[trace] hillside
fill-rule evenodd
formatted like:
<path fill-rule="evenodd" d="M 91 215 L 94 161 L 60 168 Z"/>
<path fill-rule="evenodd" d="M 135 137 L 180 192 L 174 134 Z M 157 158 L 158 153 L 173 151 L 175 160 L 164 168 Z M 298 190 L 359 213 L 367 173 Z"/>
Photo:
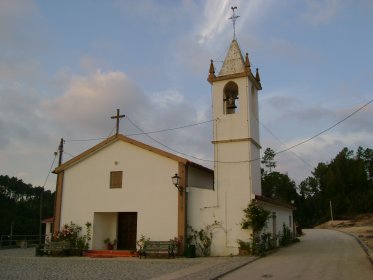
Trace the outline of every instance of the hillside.
<path fill-rule="evenodd" d="M 325 229 L 334 229 L 349 233 L 352 233 L 356 235 L 373 251 L 373 214 L 362 214 L 351 220 L 339 220 L 329 221 L 314 228 Z"/>

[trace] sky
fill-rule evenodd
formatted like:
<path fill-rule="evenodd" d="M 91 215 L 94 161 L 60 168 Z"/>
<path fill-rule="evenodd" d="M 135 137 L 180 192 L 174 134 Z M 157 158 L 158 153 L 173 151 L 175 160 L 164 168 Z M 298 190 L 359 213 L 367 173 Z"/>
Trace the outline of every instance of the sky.
<path fill-rule="evenodd" d="M 373 16 L 373 2 L 369 0 L 316 0 L 312 1 L 284 0 L 162 0 L 79 0 L 54 1 L 34 0 L 1 0 L 0 5 L 0 175 L 16 176 L 24 182 L 54 190 L 56 177 L 48 171 L 56 167 L 55 153 L 61 138 L 65 139 L 63 161 L 70 159 L 114 133 L 115 121 L 109 118 L 119 109 L 127 117 L 121 120 L 120 133 L 210 167 L 213 156 L 212 137 L 211 86 L 207 81 L 210 59 L 214 60 L 216 71 L 220 69 L 233 35 L 231 6 L 237 6 L 236 37 L 243 53 L 249 52 L 252 68 L 259 68 L 263 90 L 259 92 L 260 140 L 263 150 L 268 147 L 278 152 L 304 141 L 330 127 L 373 99 Z M 319 162 L 329 162 L 344 147 L 356 150 L 359 146 L 373 148 L 373 102 L 337 126 L 314 139 L 276 156 L 277 171 L 285 173 L 298 183 L 310 175 Z M 140 130 L 150 132 L 189 125 L 193 126 L 140 136 Z"/>

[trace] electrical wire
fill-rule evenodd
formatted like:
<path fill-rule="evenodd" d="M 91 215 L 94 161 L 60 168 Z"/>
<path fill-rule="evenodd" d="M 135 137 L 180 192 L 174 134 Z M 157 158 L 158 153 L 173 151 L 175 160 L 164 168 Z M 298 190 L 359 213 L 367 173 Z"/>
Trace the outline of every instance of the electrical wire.
<path fill-rule="evenodd" d="M 201 159 L 203 158 L 195 157 L 196 156 L 186 154 L 176 150 L 164 144 L 158 140 L 153 137 L 149 135 L 145 132 L 137 125 L 127 116 L 127 119 L 134 127 L 140 131 L 142 131 L 141 135 L 146 135 L 146 136 L 160 145 L 171 151 L 182 155 L 185 156 L 196 159 L 202 161 L 210 162 L 214 162 L 213 160 Z"/>
<path fill-rule="evenodd" d="M 195 126 L 211 122 L 215 121 L 213 120 L 209 120 L 207 121 L 206 121 L 195 123 L 184 125 L 176 127 L 158 130 L 154 131 L 146 132 L 137 128 L 138 129 L 142 132 L 141 133 L 137 133 L 125 135 L 128 136 L 135 136 L 147 134 L 152 134 L 157 133 L 171 131 L 186 128 Z M 75 142 L 94 141 L 103 140 L 109 138 L 107 137 L 100 137 L 102 138 L 98 138 L 78 139 L 72 139 L 64 140 L 67 142 Z M 113 132 L 115 128 L 115 126 L 114 126 L 109 135 L 110 138 L 110 136 Z M 128 119 L 128 116 L 125 117 Z"/>
<path fill-rule="evenodd" d="M 165 129 L 154 131 L 146 132 L 142 130 L 138 127 L 136 127 L 132 122 L 131 124 L 133 125 L 142 132 L 140 133 L 129 134 L 126 136 L 134 136 L 148 134 L 152 134 L 157 133 L 171 131 L 186 128 L 203 124 L 212 122 L 215 120 L 209 120 L 207 121 L 202 122 L 186 125 L 185 125 L 177 127 Z M 129 121 L 128 115 L 127 118 Z"/>
<path fill-rule="evenodd" d="M 115 127 L 114 125 L 112 129 L 106 138 L 105 139 L 109 138 L 112 134 L 114 131 L 116 127 L 116 124 Z"/>
<path fill-rule="evenodd" d="M 372 99 L 357 109 L 341 120 L 329 127 L 311 137 L 292 146 L 278 152 L 276 152 L 276 155 L 287 151 L 304 144 L 314 139 L 328 131 L 332 129 L 343 122 L 351 117 L 360 111 L 364 108 L 368 106 L 369 104 L 373 102 L 373 99 Z"/>
<path fill-rule="evenodd" d="M 65 151 L 63 151 L 63 153 L 71 157 L 72 158 L 76 157 L 75 156 Z"/>
<path fill-rule="evenodd" d="M 132 134 L 127 136 L 142 135 L 146 135 L 146 136 L 160 145 L 173 152 L 181 155 L 201 161 L 215 163 L 213 162 L 224 163 L 245 163 L 257 161 L 262 159 L 261 157 L 249 160 L 237 161 L 216 161 L 202 158 L 187 154 L 176 150 L 164 144 L 160 141 L 149 135 L 151 133 L 155 133 L 169 131 L 188 127 L 210 122 L 214 120 L 205 121 L 198 123 L 172 128 L 156 131 L 146 132 L 132 121 L 128 116 L 126 116 L 127 120 L 137 129 L 142 133 Z M 304 144 L 314 139 L 332 129 L 338 125 L 345 121 L 366 107 L 373 102 L 373 99 L 372 99 L 351 113 L 341 120 L 311 137 L 305 140 L 277 152 L 275 152 L 275 155 L 281 154 L 281 153 L 292 150 L 294 148 Z M 66 140 L 66 142 L 81 141 L 86 141 L 108 139 L 106 138 L 99 138 L 95 139 L 73 140 Z M 276 138 L 273 133 L 270 133 Z M 71 155 L 65 152 L 66 154 Z"/>
<path fill-rule="evenodd" d="M 329 127 L 325 129 L 311 137 L 292 146 L 274 153 L 276 154 L 275 155 L 281 154 L 281 153 L 292 150 L 294 148 L 304 144 L 314 139 L 332 129 L 338 125 L 345 121 L 366 107 L 371 103 L 373 102 L 373 99 L 372 99 L 351 113 L 341 120 Z M 151 139 L 166 148 L 176 153 L 192 158 L 202 161 L 208 162 L 229 163 L 237 163 L 252 162 L 263 159 L 261 157 L 249 160 L 239 161 L 217 161 L 205 159 L 193 156 L 176 150 L 160 142 L 159 140 L 155 139 L 144 132 L 142 133 L 146 135 Z M 135 124 L 127 117 L 128 121 L 135 127 L 141 131 L 143 131 L 142 129 Z"/>
<path fill-rule="evenodd" d="M 51 172 L 53 168 L 56 158 L 58 153 L 56 151 L 54 154 L 54 157 L 51 165 L 49 169 L 48 175 L 47 175 L 42 188 L 44 189 L 50 174 L 51 174 Z"/>
<path fill-rule="evenodd" d="M 256 118 L 255 118 L 260 125 L 265 129 L 266 129 L 269 134 L 271 135 L 280 143 L 286 148 L 288 148 L 286 144 L 282 141 L 267 127 Z M 312 168 L 315 168 L 310 163 L 305 160 L 296 153 L 294 151 L 290 150 L 297 158 L 307 165 Z"/>

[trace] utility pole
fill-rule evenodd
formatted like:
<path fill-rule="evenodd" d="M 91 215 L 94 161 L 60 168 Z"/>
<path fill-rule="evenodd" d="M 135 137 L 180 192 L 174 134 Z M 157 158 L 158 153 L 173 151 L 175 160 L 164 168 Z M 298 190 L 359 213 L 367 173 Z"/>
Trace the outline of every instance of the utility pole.
<path fill-rule="evenodd" d="M 63 155 L 63 148 L 64 142 L 63 138 L 61 138 L 59 147 L 58 148 L 59 156 L 58 165 L 59 167 L 62 163 Z"/>
<path fill-rule="evenodd" d="M 13 240 L 13 233 L 14 221 L 11 222 L 10 237 L 10 244 L 8 245 L 12 246 Z"/>
<path fill-rule="evenodd" d="M 40 197 L 39 216 L 39 246 L 41 246 L 42 242 L 42 216 L 43 200 L 43 196 L 45 183 L 44 185 L 41 189 Z M 63 151 L 64 141 L 62 137 L 60 140 L 60 143 L 58 147 L 58 153 L 59 157 L 58 161 L 58 165 L 59 167 L 62 163 L 63 155 Z M 56 157 L 57 156 L 57 152 L 54 152 L 54 156 Z M 46 179 L 45 184 L 47 181 Z M 54 161 L 53 162 L 54 164 Z"/>
<path fill-rule="evenodd" d="M 329 205 L 330 203 L 330 211 L 331 219 L 333 222 L 333 213 L 332 206 L 332 202 L 330 199 L 329 203 L 330 201 Z"/>
<path fill-rule="evenodd" d="M 39 216 L 39 246 L 41 246 L 42 227 L 42 215 L 43 199 L 43 193 L 44 189 L 42 188 L 41 187 L 40 194 L 40 199 Z"/>

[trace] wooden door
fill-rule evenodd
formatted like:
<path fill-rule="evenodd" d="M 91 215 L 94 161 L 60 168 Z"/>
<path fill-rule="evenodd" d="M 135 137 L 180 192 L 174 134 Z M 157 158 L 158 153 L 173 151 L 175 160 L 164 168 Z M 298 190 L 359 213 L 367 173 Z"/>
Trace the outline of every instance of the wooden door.
<path fill-rule="evenodd" d="M 118 215 L 118 231 L 117 238 L 118 236 L 117 245 L 117 249 L 122 250 L 136 250 L 137 226 L 137 212 L 119 212 Z"/>

